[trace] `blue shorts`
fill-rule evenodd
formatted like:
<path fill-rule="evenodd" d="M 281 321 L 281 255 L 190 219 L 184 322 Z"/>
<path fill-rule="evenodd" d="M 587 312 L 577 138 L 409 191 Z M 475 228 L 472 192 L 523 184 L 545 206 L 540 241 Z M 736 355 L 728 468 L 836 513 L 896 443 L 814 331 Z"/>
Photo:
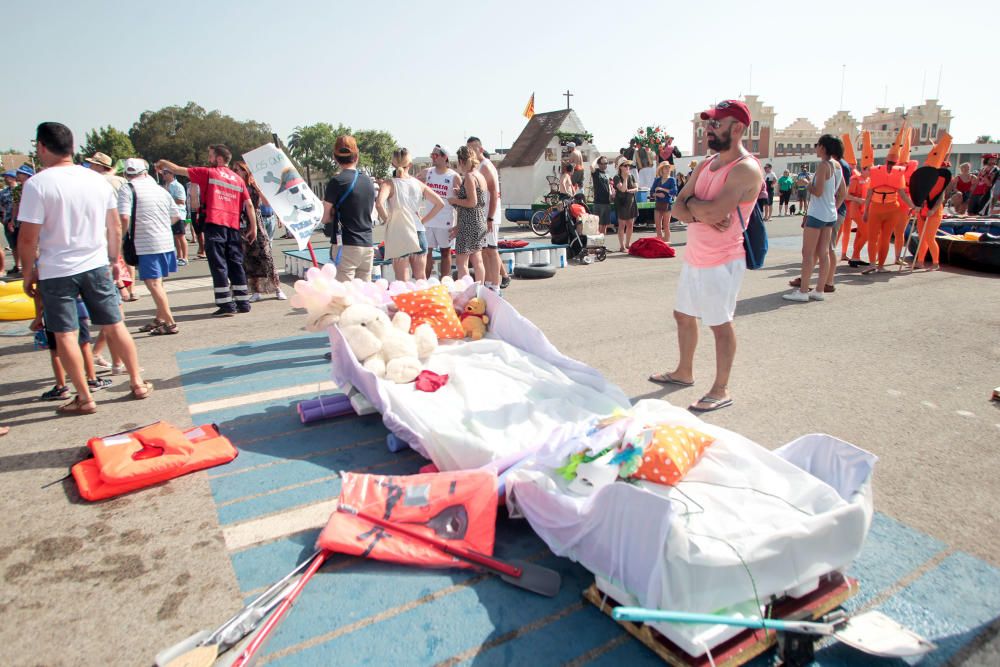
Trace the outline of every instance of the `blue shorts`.
<path fill-rule="evenodd" d="M 92 338 L 89 328 L 89 319 L 85 318 L 79 320 L 79 325 L 78 342 L 81 347 L 92 342 Z M 46 328 L 45 333 L 48 346 L 53 353 L 57 352 L 57 341 L 54 333 Z"/>
<path fill-rule="evenodd" d="M 167 277 L 171 273 L 176 272 L 178 270 L 175 250 L 170 252 L 147 255 L 139 255 L 138 274 L 139 280 L 150 280 Z"/>
<path fill-rule="evenodd" d="M 829 222 L 825 222 L 818 219 L 812 216 L 807 215 L 804 222 L 804 226 L 809 228 L 820 229 L 826 227 L 833 227 L 837 221 L 835 220 Z"/>
<path fill-rule="evenodd" d="M 420 250 L 416 252 L 401 256 L 400 258 L 403 258 L 422 255 L 427 253 L 428 248 L 427 243 L 427 239 L 425 231 L 417 231 L 417 235 L 420 246 Z"/>
<path fill-rule="evenodd" d="M 99 326 L 112 325 L 121 322 L 120 297 L 113 281 L 110 266 L 104 266 L 71 276 L 52 278 L 38 281 L 38 289 L 42 300 L 46 330 L 57 333 L 78 330 L 80 318 L 77 303 L 77 297 L 81 298 L 90 316 L 91 323 Z"/>

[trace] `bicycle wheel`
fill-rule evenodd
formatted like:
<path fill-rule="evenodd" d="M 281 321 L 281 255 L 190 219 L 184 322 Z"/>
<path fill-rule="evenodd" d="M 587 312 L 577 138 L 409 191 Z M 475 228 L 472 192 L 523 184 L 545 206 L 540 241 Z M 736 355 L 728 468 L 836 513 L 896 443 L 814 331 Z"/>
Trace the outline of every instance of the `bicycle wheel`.
<path fill-rule="evenodd" d="M 530 222 L 530 226 L 533 232 L 538 236 L 542 237 L 546 236 L 549 232 L 552 208 L 541 211 L 536 211 L 532 216 Z"/>

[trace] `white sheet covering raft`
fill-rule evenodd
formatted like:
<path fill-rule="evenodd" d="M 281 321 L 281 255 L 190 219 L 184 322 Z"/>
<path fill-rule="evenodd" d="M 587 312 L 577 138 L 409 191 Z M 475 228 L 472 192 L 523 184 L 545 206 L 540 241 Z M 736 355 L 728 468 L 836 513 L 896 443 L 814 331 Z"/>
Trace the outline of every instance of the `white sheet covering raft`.
<path fill-rule="evenodd" d="M 592 572 L 634 596 L 642 606 L 707 613 L 810 585 L 823 575 L 848 566 L 860 551 L 872 517 L 870 480 L 876 456 L 826 434 L 804 436 L 773 453 L 733 432 L 711 425 L 666 402 L 648 400 L 637 403 L 633 418 L 649 424 L 665 422 L 693 427 L 717 439 L 676 488 L 641 481 L 635 485 L 618 481 L 585 498 L 568 492 L 566 482 L 552 471 L 571 452 L 590 442 L 597 451 L 620 435 L 627 425 L 619 423 L 587 439 L 541 450 L 531 461 L 507 475 L 508 507 L 514 515 L 524 515 L 554 553 L 576 560 Z"/>
<path fill-rule="evenodd" d="M 424 365 L 431 371 L 450 376 L 447 384 L 433 394 L 416 390 L 413 384 L 397 384 L 379 379 L 360 366 L 336 326 L 329 329 L 333 357 L 332 372 L 335 383 L 353 385 L 381 412 L 385 426 L 444 471 L 475 468 L 516 453 L 586 433 L 598 419 L 628 408 L 628 398 L 615 386 L 607 382 L 596 370 L 562 355 L 533 324 L 493 292 L 482 290 L 490 321 L 488 337 L 479 341 L 443 342 Z M 465 300 L 474 295 L 476 287 L 471 287 L 464 295 Z"/>

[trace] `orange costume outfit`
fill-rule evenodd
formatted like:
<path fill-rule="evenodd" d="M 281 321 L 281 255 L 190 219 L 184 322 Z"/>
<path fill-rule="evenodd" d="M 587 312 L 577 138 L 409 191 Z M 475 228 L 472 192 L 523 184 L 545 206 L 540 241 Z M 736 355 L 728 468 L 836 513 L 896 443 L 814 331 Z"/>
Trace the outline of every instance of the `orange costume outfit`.
<path fill-rule="evenodd" d="M 842 259 L 846 259 L 852 227 L 857 227 L 852 259 L 858 260 L 861 249 L 867 236 L 867 225 L 863 221 L 863 203 L 848 201 L 845 220 L 840 230 L 842 250 Z M 843 134 L 842 139 L 844 147 L 844 159 L 853 168 L 850 183 L 848 187 L 848 195 L 864 200 L 868 190 L 868 177 L 856 168 L 856 160 L 853 143 L 848 134 Z"/>
<path fill-rule="evenodd" d="M 908 218 L 909 206 L 901 209 L 899 200 L 905 195 L 904 203 L 909 200 L 906 190 L 905 173 L 902 167 L 891 167 L 887 164 L 871 167 L 869 178 L 869 189 L 866 200 L 865 215 L 868 226 L 868 249 L 869 261 L 879 269 L 883 268 L 889 252 L 889 247 L 893 232 L 898 225 L 900 238 Z M 905 124 L 887 156 L 887 161 L 895 163 L 899 158 L 904 133 L 909 131 Z M 866 149 L 870 150 L 870 136 L 866 131 L 863 136 Z"/>
<path fill-rule="evenodd" d="M 917 226 L 919 238 L 919 244 L 914 263 L 922 263 L 929 249 L 931 255 L 932 263 L 935 269 L 939 266 L 939 246 L 936 240 L 936 235 L 942 220 L 944 209 L 944 201 L 943 192 L 950 179 L 950 174 L 946 176 L 942 174 L 928 196 L 928 201 L 924 202 L 918 215 Z M 952 143 L 952 136 L 944 132 L 942 136 L 928 155 L 924 165 L 940 169 L 944 164 Z"/>

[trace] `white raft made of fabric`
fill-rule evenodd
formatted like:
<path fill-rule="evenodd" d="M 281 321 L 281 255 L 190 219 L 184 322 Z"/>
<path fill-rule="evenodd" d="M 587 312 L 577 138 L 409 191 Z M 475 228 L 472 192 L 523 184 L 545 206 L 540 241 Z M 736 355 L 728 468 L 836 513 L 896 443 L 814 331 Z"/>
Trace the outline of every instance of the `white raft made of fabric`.
<path fill-rule="evenodd" d="M 336 326 L 330 328 L 333 380 L 340 385 L 351 384 L 378 409 L 387 428 L 443 471 L 475 468 L 537 448 L 547 442 L 561 442 L 586 433 L 599 419 L 629 407 L 628 397 L 591 367 L 562 355 L 529 320 L 520 315 L 511 305 L 489 290 L 481 289 L 479 296 L 486 301 L 490 319 L 487 337 L 478 341 L 444 341 L 425 363 L 427 369 L 450 378 L 445 386 L 432 393 L 416 390 L 414 384 L 397 384 L 378 378 L 360 365 Z M 475 285 L 455 300 L 458 306 L 477 294 Z"/>
<path fill-rule="evenodd" d="M 807 593 L 823 575 L 848 567 L 860 551 L 872 519 L 871 476 L 877 457 L 830 435 L 806 435 L 772 452 L 731 431 L 705 423 L 687 411 L 662 401 L 643 400 L 635 406 L 632 419 L 648 424 L 669 423 L 690 427 L 715 438 L 702 458 L 675 487 L 644 482 L 613 482 L 588 496 L 575 495 L 554 469 L 564 464 L 568 455 L 589 446 L 595 452 L 620 439 L 630 423 L 625 419 L 587 438 L 543 448 L 530 460 L 506 475 L 507 501 L 512 516 L 524 516 L 555 554 L 571 558 L 629 597 L 618 601 L 653 608 L 712 613 L 728 608 L 753 610 L 774 596 Z M 676 626 L 678 633 L 664 633 L 695 656 L 721 641 L 690 640 L 705 628 Z"/>

